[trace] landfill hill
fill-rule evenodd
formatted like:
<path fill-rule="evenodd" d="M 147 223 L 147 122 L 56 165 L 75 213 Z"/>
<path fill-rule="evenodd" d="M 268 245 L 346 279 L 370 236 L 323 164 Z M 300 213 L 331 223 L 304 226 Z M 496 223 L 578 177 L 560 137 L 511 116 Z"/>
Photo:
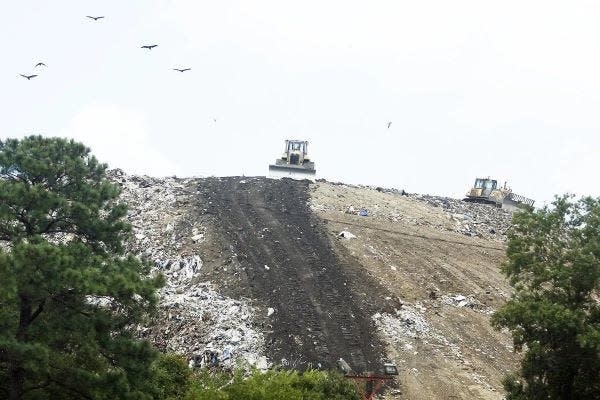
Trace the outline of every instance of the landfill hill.
<path fill-rule="evenodd" d="M 157 178 L 129 175 L 120 170 L 111 170 L 108 176 L 122 188 L 122 198 L 130 207 L 128 218 L 134 229 L 129 251 L 149 260 L 168 280 L 162 291 L 158 316 L 138 333 L 154 342 L 160 349 L 180 353 L 191 361 L 208 349 L 219 352 L 222 366 L 227 368 L 242 360 L 259 368 L 333 368 L 341 357 L 357 371 L 377 371 L 384 361 L 394 362 L 399 369 L 398 385 L 387 390 L 385 399 L 502 399 L 501 377 L 518 366 L 509 334 L 491 329 L 489 316 L 510 296 L 510 288 L 498 269 L 505 255 L 506 232 L 510 228 L 511 214 L 500 209 L 448 198 L 409 194 L 402 191 L 319 181 L 274 180 L 262 177 L 191 178 Z"/>

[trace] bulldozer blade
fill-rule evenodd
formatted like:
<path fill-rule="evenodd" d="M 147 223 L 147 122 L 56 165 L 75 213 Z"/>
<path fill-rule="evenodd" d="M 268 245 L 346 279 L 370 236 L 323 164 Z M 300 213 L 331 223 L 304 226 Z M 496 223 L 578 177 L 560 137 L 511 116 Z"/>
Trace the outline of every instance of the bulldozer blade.
<path fill-rule="evenodd" d="M 532 208 L 534 204 L 534 200 L 514 193 L 510 193 L 502 200 L 502 208 L 509 210 L 514 211 L 525 208 Z"/>
<path fill-rule="evenodd" d="M 299 180 L 306 180 L 315 181 L 316 171 L 315 169 L 309 169 L 301 166 L 289 165 L 269 165 L 269 177 L 276 179 L 285 178 L 289 178 Z"/>

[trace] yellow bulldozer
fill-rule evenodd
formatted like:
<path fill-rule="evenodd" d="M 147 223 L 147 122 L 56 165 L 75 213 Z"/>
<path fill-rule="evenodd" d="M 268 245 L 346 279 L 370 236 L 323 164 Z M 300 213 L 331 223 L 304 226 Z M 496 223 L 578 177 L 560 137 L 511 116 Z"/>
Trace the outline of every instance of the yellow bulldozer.
<path fill-rule="evenodd" d="M 535 200 L 513 193 L 511 188 L 507 187 L 505 182 L 504 186 L 500 187 L 499 188 L 497 180 L 494 180 L 489 178 L 476 178 L 474 185 L 467 193 L 463 201 L 481 203 L 493 205 L 496 207 L 506 209 L 510 211 L 514 211 L 525 208 L 532 208 Z"/>
<path fill-rule="evenodd" d="M 308 141 L 300 140 L 285 140 L 285 147 L 283 155 L 276 160 L 275 164 L 269 165 L 269 176 L 272 178 L 290 178 L 300 180 L 306 179 L 314 181 L 316 172 L 315 168 L 315 164 L 309 157 L 307 148 L 308 146 Z"/>

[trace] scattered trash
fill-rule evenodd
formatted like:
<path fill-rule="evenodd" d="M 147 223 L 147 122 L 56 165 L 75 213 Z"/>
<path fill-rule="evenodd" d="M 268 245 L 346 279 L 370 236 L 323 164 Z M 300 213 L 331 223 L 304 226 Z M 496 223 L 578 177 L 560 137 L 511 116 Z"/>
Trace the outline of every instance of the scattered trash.
<path fill-rule="evenodd" d="M 452 296 L 445 295 L 441 297 L 441 303 L 447 305 L 459 308 L 469 308 L 474 310 L 485 314 L 489 314 L 493 313 L 493 310 L 477 301 L 475 297 L 471 295 L 469 296 L 465 296 L 461 294 L 456 295 Z"/>
<path fill-rule="evenodd" d="M 360 216 L 363 210 L 367 212 L 365 216 L 413 225 L 430 227 L 445 231 L 453 231 L 471 237 L 477 237 L 505 242 L 507 238 L 507 233 L 511 226 L 512 215 L 509 211 L 483 204 L 465 202 L 459 199 L 437 196 L 414 194 L 409 194 L 403 190 L 332 182 L 327 182 L 331 186 L 336 187 L 365 189 L 392 195 L 400 195 L 405 197 L 405 201 L 419 202 L 443 210 L 447 216 L 447 223 L 442 223 L 422 217 L 415 217 L 413 213 L 408 213 L 393 205 L 395 201 L 391 196 L 389 200 L 383 200 L 379 197 L 370 198 L 369 209 L 376 209 L 376 216 L 362 204 L 358 207 L 347 203 L 353 191 L 342 191 L 336 188 L 330 191 L 341 199 L 342 204 L 331 203 L 331 199 L 316 197 L 311 198 L 311 208 L 316 211 L 323 212 L 336 211 Z M 361 198 L 352 200 L 359 202 Z"/>
<path fill-rule="evenodd" d="M 273 308 L 269 307 L 267 311 L 267 317 L 269 317 L 276 311 Z"/>
<path fill-rule="evenodd" d="M 265 338 L 255 325 L 256 310 L 245 301 L 235 300 L 217 292 L 210 282 L 197 282 L 203 266 L 200 250 L 197 246 L 205 240 L 205 228 L 185 219 L 185 210 L 194 204 L 193 199 L 197 194 L 193 179 L 172 177 L 160 178 L 128 175 L 117 169 L 108 171 L 108 177 L 122 188 L 120 198 L 130 206 L 127 218 L 133 229 L 133 237 L 126 245 L 128 251 L 151 262 L 153 266 L 152 273 L 162 272 L 166 279 L 166 284 L 159 292 L 159 312 L 149 326 L 138 326 L 138 335 L 152 341 L 159 349 L 184 355 L 188 358 L 190 367 L 200 366 L 205 351 L 213 351 L 209 361 L 226 366 L 234 366 L 239 358 L 246 361 L 251 365 L 263 366 L 268 363 L 263 358 Z"/>
<path fill-rule="evenodd" d="M 512 215 L 509 211 L 499 208 L 491 207 L 490 205 L 466 202 L 456 199 L 426 195 L 409 195 L 411 197 L 435 207 L 439 207 L 448 213 L 449 219 L 455 223 L 454 231 L 464 234 L 466 236 L 475 236 L 490 239 L 505 241 L 507 238 L 506 234 L 511 226 Z"/>
<path fill-rule="evenodd" d="M 339 237 L 347 239 L 352 239 L 357 237 L 349 231 L 342 231 L 338 234 L 338 238 Z"/>
<path fill-rule="evenodd" d="M 203 241 L 204 237 L 204 234 L 199 234 L 192 236 L 191 239 L 194 243 L 198 243 Z"/>
<path fill-rule="evenodd" d="M 419 311 L 416 304 L 415 308 L 404 304 L 401 310 L 395 310 L 395 315 L 388 313 L 377 313 L 373 315 L 373 319 L 377 328 L 382 334 L 388 342 L 397 345 L 405 351 L 414 355 L 414 343 L 425 341 L 433 342 L 439 345 L 447 351 L 447 355 L 462 361 L 463 357 L 459 346 L 451 342 L 429 324 L 425 317 L 424 311 Z"/>

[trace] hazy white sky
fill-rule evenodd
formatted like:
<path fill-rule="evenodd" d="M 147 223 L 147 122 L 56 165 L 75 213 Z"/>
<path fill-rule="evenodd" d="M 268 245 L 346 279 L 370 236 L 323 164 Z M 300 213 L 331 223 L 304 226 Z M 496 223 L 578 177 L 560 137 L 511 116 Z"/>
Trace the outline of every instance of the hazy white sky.
<path fill-rule="evenodd" d="M 131 172 L 159 175 L 266 175 L 268 166 L 282 151 L 284 138 L 308 139 L 318 175 L 327 179 L 398 187 L 410 191 L 461 197 L 477 175 L 507 180 L 517 193 L 536 198 L 538 206 L 560 192 L 600 196 L 600 1 L 357 1 L 347 0 L 293 1 L 103 0 L 15 1 L 1 0 L 0 33 L 0 137 L 20 137 L 31 133 L 73 137 L 86 143 L 102 161 Z M 159 44 L 152 52 L 140 48 L 141 44 Z M 105 20 L 91 21 L 85 15 L 106 15 Z M 18 74 L 40 73 L 29 82 Z M 191 71 L 181 74 L 173 67 L 192 67 Z M 49 68 L 32 68 L 40 60 Z"/>

